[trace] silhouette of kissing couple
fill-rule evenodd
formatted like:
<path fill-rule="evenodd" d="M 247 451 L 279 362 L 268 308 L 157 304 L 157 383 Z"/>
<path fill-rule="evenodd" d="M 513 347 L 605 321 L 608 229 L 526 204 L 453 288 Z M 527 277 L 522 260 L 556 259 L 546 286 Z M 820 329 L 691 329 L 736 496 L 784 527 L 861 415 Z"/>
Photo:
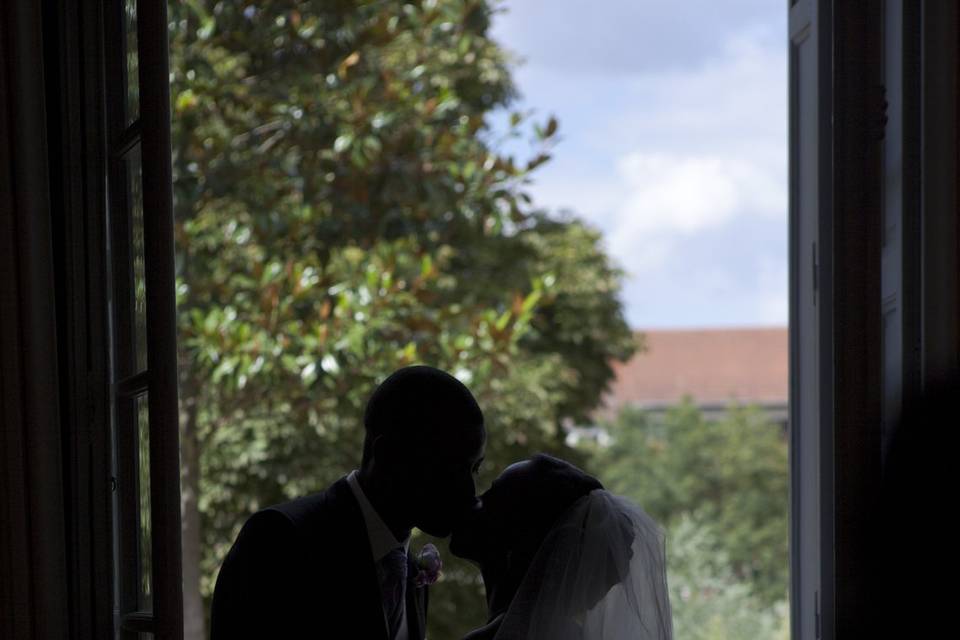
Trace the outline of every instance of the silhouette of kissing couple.
<path fill-rule="evenodd" d="M 486 447 L 485 417 L 468 387 L 444 371 L 426 366 L 408 366 L 393 373 L 370 395 L 364 415 L 365 436 L 361 465 L 323 491 L 258 511 L 247 520 L 222 565 L 216 582 L 211 615 L 212 640 L 232 638 L 352 638 L 384 640 L 424 640 L 429 596 L 443 561 L 431 544 L 415 555 L 408 547 L 414 526 L 435 537 L 450 537 L 450 552 L 477 564 L 483 579 L 488 611 L 487 624 L 466 634 L 469 639 L 575 640 L 664 639 L 673 637 L 661 529 L 638 505 L 605 491 L 600 481 L 565 461 L 541 453 L 507 467 L 481 496 L 476 496 L 476 474 Z"/>

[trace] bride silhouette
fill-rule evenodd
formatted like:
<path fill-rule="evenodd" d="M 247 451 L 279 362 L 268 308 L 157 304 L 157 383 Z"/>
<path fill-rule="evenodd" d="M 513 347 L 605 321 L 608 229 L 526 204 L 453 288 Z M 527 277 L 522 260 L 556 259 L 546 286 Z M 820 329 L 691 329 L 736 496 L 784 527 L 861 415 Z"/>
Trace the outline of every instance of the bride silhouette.
<path fill-rule="evenodd" d="M 451 552 L 479 564 L 485 585 L 489 616 L 487 625 L 468 634 L 465 640 L 619 640 L 623 639 L 664 640 L 672 638 L 672 625 L 666 578 L 664 539 L 660 528 L 638 505 L 605 491 L 599 481 L 567 462 L 542 454 L 509 466 L 480 498 L 477 508 L 454 529 L 450 543 Z"/>

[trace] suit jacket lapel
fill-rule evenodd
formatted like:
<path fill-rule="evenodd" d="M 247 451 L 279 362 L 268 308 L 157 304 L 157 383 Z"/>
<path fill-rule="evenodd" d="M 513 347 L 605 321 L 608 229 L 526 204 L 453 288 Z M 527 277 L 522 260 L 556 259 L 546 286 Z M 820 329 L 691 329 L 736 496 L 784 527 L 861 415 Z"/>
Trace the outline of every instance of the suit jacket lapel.
<path fill-rule="evenodd" d="M 424 640 L 426 631 L 426 619 L 428 586 L 417 587 L 415 581 L 419 569 L 413 555 L 408 553 L 408 578 L 406 588 L 406 607 L 408 636 L 409 640 Z"/>
<path fill-rule="evenodd" d="M 370 547 L 369 538 L 360 508 L 346 481 L 341 479 L 331 487 L 336 493 L 336 499 L 342 503 L 346 515 L 343 519 L 344 525 L 343 538 L 345 549 L 328 549 L 329 553 L 341 559 L 343 563 L 342 573 L 340 577 L 344 579 L 344 588 L 356 597 L 356 623 L 358 630 L 357 637 L 388 640 L 384 618 L 378 579 Z"/>

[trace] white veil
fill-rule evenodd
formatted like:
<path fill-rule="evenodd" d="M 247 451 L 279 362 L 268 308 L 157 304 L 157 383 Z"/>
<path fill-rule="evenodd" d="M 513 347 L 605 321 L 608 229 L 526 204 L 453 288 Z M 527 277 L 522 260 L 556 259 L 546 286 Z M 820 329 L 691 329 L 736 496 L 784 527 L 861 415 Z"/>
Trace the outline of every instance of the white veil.
<path fill-rule="evenodd" d="M 656 522 L 634 503 L 603 490 L 594 490 L 577 501 L 556 523 L 540 547 L 494 638 L 501 640 L 672 640 L 672 619 L 667 587 L 664 535 Z"/>

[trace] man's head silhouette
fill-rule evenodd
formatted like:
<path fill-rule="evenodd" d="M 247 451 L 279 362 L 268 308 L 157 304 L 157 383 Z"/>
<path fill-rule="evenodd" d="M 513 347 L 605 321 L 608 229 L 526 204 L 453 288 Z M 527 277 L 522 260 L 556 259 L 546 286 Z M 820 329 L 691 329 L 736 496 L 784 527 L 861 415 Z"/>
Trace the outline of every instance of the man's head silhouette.
<path fill-rule="evenodd" d="M 448 536 L 455 520 L 472 507 L 475 500 L 475 474 L 483 455 L 486 438 L 482 412 L 474 397 L 464 384 L 448 373 L 430 366 L 416 365 L 397 370 L 379 385 L 368 400 L 364 416 L 365 436 L 360 475 L 361 482 L 388 525 L 399 535 L 414 526 L 434 536 Z"/>

